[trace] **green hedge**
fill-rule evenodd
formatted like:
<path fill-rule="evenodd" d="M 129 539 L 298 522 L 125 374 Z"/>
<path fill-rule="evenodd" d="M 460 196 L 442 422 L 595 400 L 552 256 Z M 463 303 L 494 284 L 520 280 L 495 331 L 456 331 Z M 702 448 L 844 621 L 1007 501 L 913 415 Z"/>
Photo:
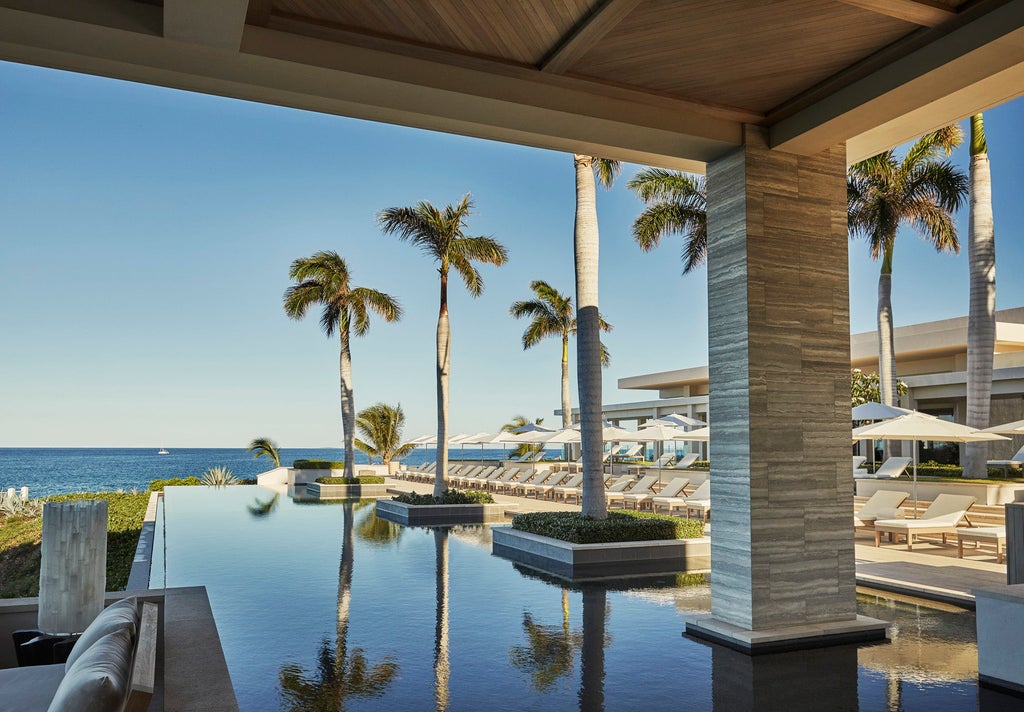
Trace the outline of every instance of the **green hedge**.
<path fill-rule="evenodd" d="M 651 513 L 627 511 L 608 512 L 608 518 L 604 520 L 591 519 L 577 512 L 538 512 L 518 514 L 512 519 L 513 529 L 574 543 L 603 543 L 694 538 L 703 536 L 704 526 L 702 521 L 694 519 L 683 519 Z"/>
<path fill-rule="evenodd" d="M 181 478 L 159 479 L 151 481 L 148 490 L 150 492 L 159 491 L 163 491 L 166 486 L 200 486 L 202 483 L 199 477 L 191 476 L 186 478 Z"/>
<path fill-rule="evenodd" d="M 136 494 L 106 492 L 57 495 L 43 500 L 57 502 L 99 499 L 108 501 L 107 563 L 106 584 L 108 591 L 123 590 L 127 584 L 149 498 L 149 493 Z M 7 518 L 0 520 L 0 598 L 38 596 L 42 516 Z"/>
<path fill-rule="evenodd" d="M 936 478 L 962 478 L 963 468 L 958 465 L 938 463 L 934 461 L 926 461 L 917 465 L 917 473 L 919 478 L 929 477 Z M 987 473 L 989 478 L 1002 480 L 1006 480 L 1008 475 L 1013 473 L 1013 471 L 1008 472 L 1001 468 L 988 468 Z M 912 476 L 913 470 L 913 465 L 909 465 L 907 469 L 908 475 Z M 875 462 L 875 471 L 881 466 L 882 462 Z M 866 467 L 869 471 L 873 471 L 869 462 Z"/>
<path fill-rule="evenodd" d="M 385 478 L 378 476 L 359 476 L 354 478 L 336 477 L 320 477 L 315 480 L 316 483 L 331 485 L 376 485 L 385 483 Z"/>
<path fill-rule="evenodd" d="M 475 490 L 461 491 L 450 489 L 445 491 L 442 497 L 435 499 L 432 495 L 424 494 L 407 493 L 396 496 L 394 500 L 405 504 L 416 505 L 461 504 L 491 504 L 496 502 L 490 492 Z"/>
<path fill-rule="evenodd" d="M 345 465 L 343 461 L 308 460 L 299 459 L 294 461 L 292 467 L 296 469 L 344 469 Z"/>

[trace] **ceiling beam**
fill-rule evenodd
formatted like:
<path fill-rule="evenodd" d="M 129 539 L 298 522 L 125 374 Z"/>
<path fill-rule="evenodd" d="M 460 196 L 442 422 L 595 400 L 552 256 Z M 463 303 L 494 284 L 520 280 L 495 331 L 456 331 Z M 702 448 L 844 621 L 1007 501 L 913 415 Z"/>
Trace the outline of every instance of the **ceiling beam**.
<path fill-rule="evenodd" d="M 559 74 L 567 71 L 632 11 L 642 0 L 604 0 L 599 5 L 552 48 L 538 67 L 541 71 Z"/>
<path fill-rule="evenodd" d="M 176 41 L 207 45 L 237 51 L 240 45 L 249 3 L 248 0 L 218 0 L 214 2 L 207 0 L 163 0 L 163 33 L 165 38 Z"/>
<path fill-rule="evenodd" d="M 927 2 L 923 0 L 838 0 L 843 3 L 924 27 L 934 27 L 957 16 L 957 12 L 936 2 Z"/>
<path fill-rule="evenodd" d="M 270 19 L 272 4 L 272 0 L 250 0 L 248 10 L 246 16 L 246 23 L 259 26 L 266 26 Z"/>
<path fill-rule="evenodd" d="M 950 26 L 910 36 L 906 48 L 894 47 L 880 54 L 886 61 L 868 61 L 859 75 L 836 79 L 833 85 L 815 89 L 814 99 L 789 114 L 780 108 L 779 118 L 769 114 L 771 147 L 803 155 L 818 153 L 828 147 L 848 142 L 848 160 L 852 162 L 912 139 L 930 130 L 999 104 L 1024 91 L 1024 0 L 1009 0 L 1005 2 L 983 2 L 958 15 Z"/>
<path fill-rule="evenodd" d="M 551 76 L 531 68 L 494 66 L 481 59 L 463 58 L 462 63 L 447 62 L 443 52 L 433 59 L 343 44 L 246 24 L 240 51 L 189 41 L 177 41 L 149 32 L 130 31 L 123 26 L 85 19 L 79 6 L 76 19 L 4 7 L 13 0 L 0 0 L 0 59 L 321 112 L 557 150 L 692 171 L 703 170 L 703 163 L 723 155 L 741 143 L 743 118 L 724 115 L 722 110 L 564 76 Z M 161 13 L 161 7 L 138 3 L 136 10 Z M 101 5 L 116 6 L 115 0 L 97 0 Z"/>

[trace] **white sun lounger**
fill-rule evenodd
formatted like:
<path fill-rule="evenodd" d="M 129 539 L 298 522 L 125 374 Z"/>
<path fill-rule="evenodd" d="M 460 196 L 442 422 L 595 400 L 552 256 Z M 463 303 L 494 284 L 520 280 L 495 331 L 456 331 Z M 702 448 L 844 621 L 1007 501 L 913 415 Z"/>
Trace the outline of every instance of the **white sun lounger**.
<path fill-rule="evenodd" d="M 532 494 L 539 498 L 542 488 L 547 487 L 554 487 L 560 484 L 568 476 L 566 472 L 561 471 L 555 472 L 545 469 L 540 474 L 546 475 L 542 477 L 534 477 L 530 482 L 524 483 L 517 487 L 513 488 L 514 493 L 524 496 L 528 496 Z"/>
<path fill-rule="evenodd" d="M 659 492 L 656 494 L 652 491 L 635 493 L 631 491 L 623 495 L 623 503 L 627 509 L 631 503 L 638 509 L 644 508 L 645 504 L 648 508 L 652 508 L 652 501 L 655 496 L 663 496 L 667 498 L 675 497 L 684 491 L 690 480 L 686 477 L 675 477 Z"/>
<path fill-rule="evenodd" d="M 908 551 L 912 550 L 914 536 L 925 534 L 941 534 L 943 543 L 946 543 L 946 535 L 956 533 L 958 524 L 965 517 L 967 510 L 976 502 L 975 497 L 964 495 L 939 494 L 919 519 L 909 519 L 905 520 L 893 519 L 875 521 L 875 546 L 880 547 L 882 534 L 889 534 L 890 542 L 902 535 L 906 537 Z"/>
<path fill-rule="evenodd" d="M 637 481 L 633 481 L 632 485 L 622 490 L 616 491 L 609 490 L 606 496 L 606 501 L 609 507 L 616 503 L 622 503 L 623 507 L 625 506 L 625 498 L 626 494 L 653 494 L 652 487 L 658 480 L 657 475 L 648 475 Z"/>
<path fill-rule="evenodd" d="M 650 465 L 627 465 L 627 473 L 632 474 L 639 474 L 646 470 L 659 470 L 667 467 L 674 457 L 674 453 L 666 453 L 661 456 Z"/>
<path fill-rule="evenodd" d="M 852 456 L 852 468 L 855 479 L 859 474 L 860 476 L 869 475 L 864 465 L 867 459 L 865 456 Z"/>
<path fill-rule="evenodd" d="M 861 528 L 872 527 L 877 519 L 888 520 L 902 518 L 903 514 L 899 508 L 909 496 L 907 492 L 887 490 L 877 490 L 854 516 L 854 528 Z"/>
<path fill-rule="evenodd" d="M 493 478 L 483 484 L 483 488 L 495 493 L 508 491 L 515 483 L 517 479 L 521 480 L 526 477 L 526 472 L 516 467 L 512 467 L 503 475 L 499 477 Z"/>
<path fill-rule="evenodd" d="M 890 457 L 872 474 L 854 474 L 854 479 L 897 479 L 905 474 L 907 467 L 912 463 L 912 458 L 906 457 Z"/>
<path fill-rule="evenodd" d="M 564 502 L 568 504 L 570 499 L 574 499 L 578 502 L 581 502 L 582 492 L 582 479 L 580 484 L 574 487 L 567 486 L 569 485 L 555 487 L 554 494 L 556 500 L 560 495 Z M 603 474 L 603 483 L 606 487 L 612 476 L 610 474 Z"/>
<path fill-rule="evenodd" d="M 665 469 L 674 470 L 679 470 L 690 469 L 693 464 L 698 460 L 700 454 L 694 453 L 690 453 L 685 455 L 672 466 Z"/>
<path fill-rule="evenodd" d="M 703 482 L 692 495 L 684 501 L 687 518 L 695 517 L 705 521 L 709 518 L 711 507 L 711 486 L 710 479 Z"/>
<path fill-rule="evenodd" d="M 659 507 L 665 507 L 670 515 L 675 508 L 685 509 L 688 501 L 706 498 L 710 496 L 710 478 L 702 483 L 690 496 L 680 495 L 671 496 L 663 495 L 659 495 L 652 498 L 652 509 L 657 511 Z"/>
<path fill-rule="evenodd" d="M 1008 460 L 991 460 L 986 463 L 990 467 L 1001 467 L 1009 469 L 1021 469 L 1024 464 L 1024 446 Z"/>

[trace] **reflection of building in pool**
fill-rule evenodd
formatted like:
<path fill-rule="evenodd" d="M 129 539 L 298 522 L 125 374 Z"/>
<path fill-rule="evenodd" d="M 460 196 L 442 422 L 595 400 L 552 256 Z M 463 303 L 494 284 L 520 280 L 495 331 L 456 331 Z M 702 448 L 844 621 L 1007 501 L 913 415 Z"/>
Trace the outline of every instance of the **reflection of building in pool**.
<path fill-rule="evenodd" d="M 949 319 L 897 327 L 894 331 L 898 378 L 907 383 L 909 390 L 900 405 L 964 423 L 966 418 L 966 351 L 967 317 Z M 619 378 L 619 388 L 659 392 L 656 399 L 603 406 L 603 416 L 614 423 L 634 420 L 640 422 L 674 412 L 708 421 L 709 371 L 707 365 L 677 370 Z M 1024 306 L 997 312 L 996 340 L 993 373 L 991 423 L 1004 423 L 1024 418 Z M 851 335 L 851 367 L 867 372 L 877 372 L 877 333 L 873 331 Z M 957 445 L 923 443 L 921 455 L 924 459 L 957 460 Z M 990 443 L 991 459 L 1009 458 L 1024 442 L 1024 436 L 1012 440 Z M 698 448 L 706 455 L 707 443 L 701 443 Z"/>

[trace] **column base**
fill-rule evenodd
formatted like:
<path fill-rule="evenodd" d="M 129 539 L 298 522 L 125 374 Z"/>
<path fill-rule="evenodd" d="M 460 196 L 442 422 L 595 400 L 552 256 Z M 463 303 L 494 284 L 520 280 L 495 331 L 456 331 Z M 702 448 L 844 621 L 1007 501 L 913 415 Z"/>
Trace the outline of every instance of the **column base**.
<path fill-rule="evenodd" d="M 685 634 L 723 645 L 743 653 L 754 655 L 865 642 L 886 640 L 889 622 L 858 615 L 854 620 L 755 630 L 750 630 L 715 619 L 709 613 L 686 618 Z"/>

